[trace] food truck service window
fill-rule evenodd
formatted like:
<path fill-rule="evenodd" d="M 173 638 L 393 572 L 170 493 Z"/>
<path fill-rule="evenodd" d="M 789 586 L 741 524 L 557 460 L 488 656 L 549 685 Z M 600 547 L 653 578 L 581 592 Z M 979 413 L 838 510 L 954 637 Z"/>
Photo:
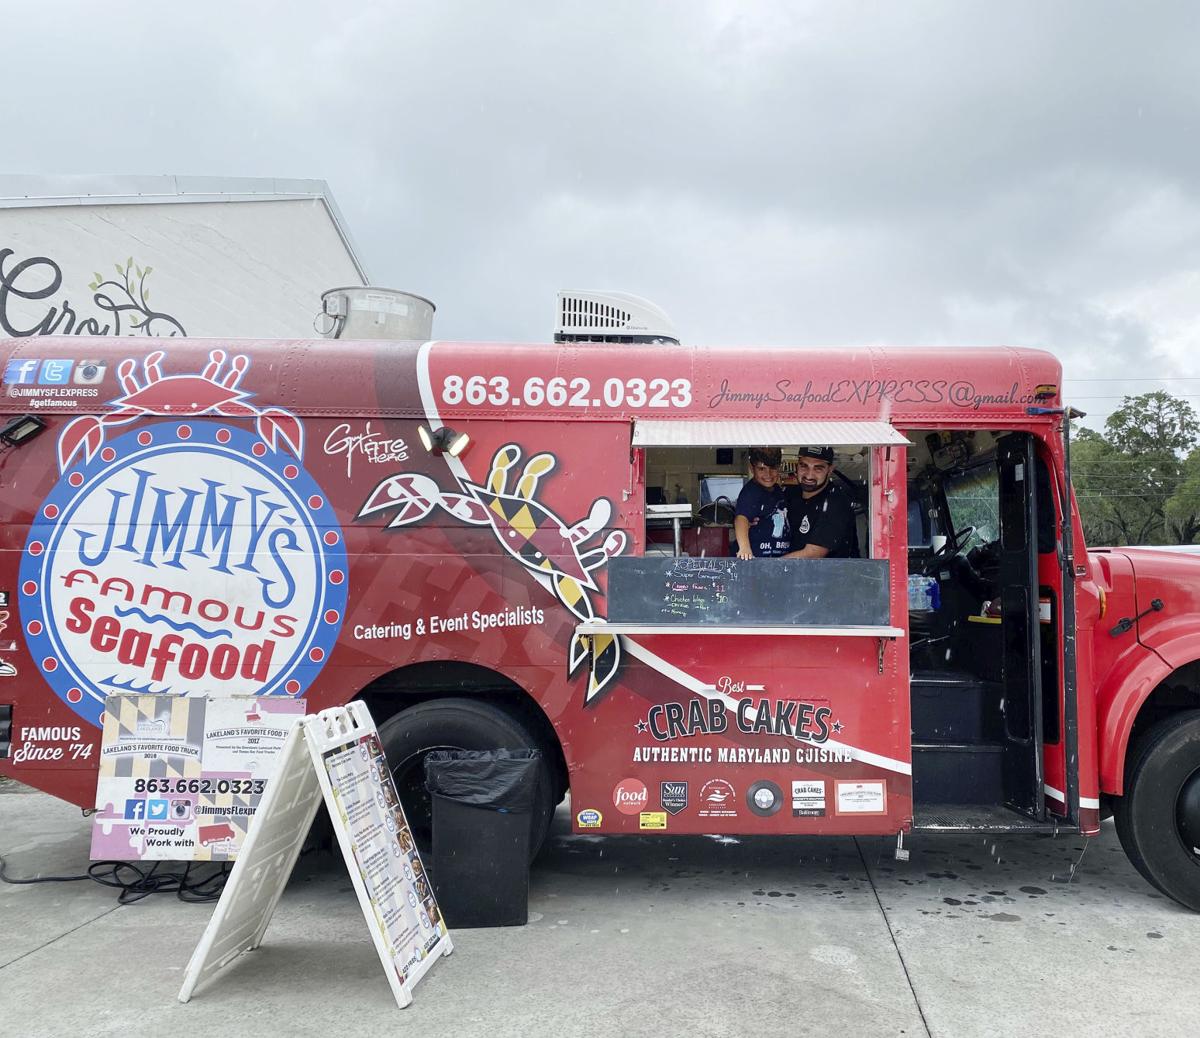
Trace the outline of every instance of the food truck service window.
<path fill-rule="evenodd" d="M 608 629 L 628 625 L 665 630 L 696 627 L 728 629 L 731 634 L 761 628 L 859 631 L 876 635 L 889 626 L 889 561 L 873 542 L 870 509 L 878 506 L 879 489 L 871 471 L 886 449 L 906 446 L 908 441 L 887 422 L 757 421 L 695 421 L 658 419 L 635 422 L 632 441 L 645 473 L 645 537 L 643 554 L 616 558 L 609 563 Z M 757 557 L 738 559 L 734 534 L 735 504 L 747 474 L 747 452 L 750 447 L 780 447 L 782 454 L 781 474 L 790 518 L 801 532 L 791 540 L 800 550 L 809 527 L 808 498 L 796 481 L 800 445 L 830 445 L 835 451 L 835 472 L 828 482 L 848 534 L 826 558 Z M 786 548 L 777 544 L 774 555 L 783 556 Z"/>

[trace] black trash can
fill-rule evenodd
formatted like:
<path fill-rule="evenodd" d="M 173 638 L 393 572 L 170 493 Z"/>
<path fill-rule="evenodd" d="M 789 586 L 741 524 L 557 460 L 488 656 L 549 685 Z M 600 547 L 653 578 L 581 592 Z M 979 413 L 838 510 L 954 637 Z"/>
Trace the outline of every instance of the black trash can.
<path fill-rule="evenodd" d="M 432 800 L 432 859 L 430 869 L 434 892 L 447 925 L 450 929 L 523 925 L 527 923 L 531 812 L 538 790 L 541 755 L 539 750 L 447 751 L 431 751 L 425 759 L 426 785 Z"/>

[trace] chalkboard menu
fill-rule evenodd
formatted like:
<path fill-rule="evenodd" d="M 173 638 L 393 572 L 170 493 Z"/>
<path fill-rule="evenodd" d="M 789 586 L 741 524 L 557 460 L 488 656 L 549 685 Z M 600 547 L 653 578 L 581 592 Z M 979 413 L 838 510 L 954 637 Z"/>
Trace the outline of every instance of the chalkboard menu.
<path fill-rule="evenodd" d="M 617 557 L 608 562 L 608 622 L 613 623 L 700 625 L 759 627 L 764 626 L 887 626 L 889 622 L 889 561 L 868 559 L 764 559 L 649 557 Z"/>

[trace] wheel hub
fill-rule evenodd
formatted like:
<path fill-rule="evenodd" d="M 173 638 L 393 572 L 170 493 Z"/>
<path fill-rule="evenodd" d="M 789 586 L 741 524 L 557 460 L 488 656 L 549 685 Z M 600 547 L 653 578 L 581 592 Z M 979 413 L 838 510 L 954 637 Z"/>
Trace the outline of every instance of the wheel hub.
<path fill-rule="evenodd" d="M 1176 809 L 1177 823 L 1180 835 L 1188 849 L 1195 855 L 1200 847 L 1200 770 L 1190 776 L 1184 783 L 1177 801 Z"/>

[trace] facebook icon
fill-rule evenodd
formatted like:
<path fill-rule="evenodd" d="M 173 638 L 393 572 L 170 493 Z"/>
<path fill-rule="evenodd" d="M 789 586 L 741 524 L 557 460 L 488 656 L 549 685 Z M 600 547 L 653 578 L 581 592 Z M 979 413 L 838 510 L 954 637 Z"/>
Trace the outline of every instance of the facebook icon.
<path fill-rule="evenodd" d="M 7 362 L 3 379 L 4 384 L 29 384 L 34 382 L 41 361 L 34 359 L 14 359 Z"/>
<path fill-rule="evenodd" d="M 145 818 L 145 811 L 146 801 L 142 799 L 127 799 L 125 802 L 124 817 L 127 819 L 141 820 Z"/>

